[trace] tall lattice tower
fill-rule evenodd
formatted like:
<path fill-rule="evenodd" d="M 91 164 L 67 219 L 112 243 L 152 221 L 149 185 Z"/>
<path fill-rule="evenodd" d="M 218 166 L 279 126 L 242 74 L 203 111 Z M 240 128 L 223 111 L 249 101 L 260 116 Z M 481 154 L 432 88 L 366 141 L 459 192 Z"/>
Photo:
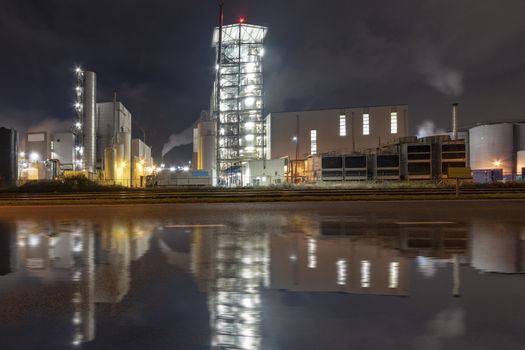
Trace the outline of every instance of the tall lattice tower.
<path fill-rule="evenodd" d="M 232 185 L 242 185 L 242 164 L 248 160 L 265 159 L 265 130 L 263 116 L 263 57 L 264 53 L 263 42 L 267 32 L 267 27 L 245 24 L 242 19 L 238 24 L 222 26 L 222 31 L 217 27 L 214 32 L 213 44 L 217 49 L 217 72 L 211 110 L 217 125 L 217 175 L 221 184 Z"/>

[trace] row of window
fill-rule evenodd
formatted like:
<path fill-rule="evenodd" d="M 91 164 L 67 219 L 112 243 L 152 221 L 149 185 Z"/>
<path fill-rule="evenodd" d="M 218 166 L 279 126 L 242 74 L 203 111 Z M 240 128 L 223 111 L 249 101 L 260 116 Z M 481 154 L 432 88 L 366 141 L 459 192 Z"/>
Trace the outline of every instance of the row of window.
<path fill-rule="evenodd" d="M 398 134 L 398 123 L 397 112 L 391 112 L 390 119 L 390 130 L 391 134 Z M 363 135 L 370 135 L 370 116 L 368 113 L 364 113 L 362 117 L 362 125 L 363 127 L 362 131 Z M 346 115 L 342 114 L 339 119 L 339 136 L 347 136 L 346 129 Z"/>
<path fill-rule="evenodd" d="M 310 142 L 311 154 L 313 155 L 317 154 L 317 130 L 310 130 Z M 397 112 L 391 112 L 390 119 L 390 130 L 391 134 L 398 134 L 398 125 Z M 370 135 L 370 116 L 368 113 L 364 113 L 362 121 L 363 129 L 362 131 L 363 135 Z M 346 115 L 340 115 L 339 122 L 339 136 L 346 136 Z"/>

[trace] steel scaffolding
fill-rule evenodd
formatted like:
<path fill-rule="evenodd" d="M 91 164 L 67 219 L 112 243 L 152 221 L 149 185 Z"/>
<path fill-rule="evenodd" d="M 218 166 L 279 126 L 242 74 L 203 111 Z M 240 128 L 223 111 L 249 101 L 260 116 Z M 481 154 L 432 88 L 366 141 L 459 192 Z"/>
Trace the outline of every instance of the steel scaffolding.
<path fill-rule="evenodd" d="M 242 23 L 222 26 L 222 36 L 219 28 L 214 29 L 213 44 L 217 49 L 217 73 L 214 92 L 215 96 L 212 100 L 212 114 L 217 122 L 217 170 L 220 183 L 228 185 L 242 185 L 241 171 L 243 163 L 248 160 L 261 159 L 265 158 L 265 132 L 263 116 L 263 57 L 264 53 L 263 42 L 267 31 L 266 27 L 246 24 Z"/>

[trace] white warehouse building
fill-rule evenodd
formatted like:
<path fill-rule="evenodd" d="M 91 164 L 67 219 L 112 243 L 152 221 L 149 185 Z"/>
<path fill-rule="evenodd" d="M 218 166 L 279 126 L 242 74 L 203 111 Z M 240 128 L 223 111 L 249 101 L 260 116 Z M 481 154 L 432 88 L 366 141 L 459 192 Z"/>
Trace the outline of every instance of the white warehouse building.
<path fill-rule="evenodd" d="M 400 138 L 408 136 L 408 105 L 389 105 L 387 106 L 378 106 L 287 112 L 271 113 L 266 117 L 267 159 L 287 157 L 291 159 L 305 159 L 311 155 L 328 153 L 349 154 L 356 152 L 363 152 L 374 150 L 385 144 L 391 143 Z"/>

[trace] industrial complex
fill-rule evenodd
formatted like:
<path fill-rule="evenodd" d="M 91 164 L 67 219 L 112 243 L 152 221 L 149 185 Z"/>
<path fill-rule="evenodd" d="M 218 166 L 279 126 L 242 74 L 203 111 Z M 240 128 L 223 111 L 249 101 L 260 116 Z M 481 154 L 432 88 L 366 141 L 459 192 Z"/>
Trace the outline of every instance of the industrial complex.
<path fill-rule="evenodd" d="M 447 181 L 450 168 L 468 169 L 476 182 L 523 180 L 525 168 L 525 122 L 498 122 L 459 129 L 458 104 L 453 104 L 451 112 L 451 132 L 419 138 L 409 133 L 409 105 L 349 106 L 350 107 L 278 112 L 266 111 L 264 107 L 264 83 L 263 79 L 264 41 L 269 28 L 240 22 L 224 26 L 222 21 L 212 34 L 212 45 L 216 50 L 215 79 L 211 93 L 210 106 L 194 125 L 192 167 L 174 167 L 155 163 L 151 148 L 141 139 L 132 139 L 132 114 L 114 93 L 113 101 L 100 102 L 97 93 L 97 76 L 94 71 L 75 70 L 74 100 L 75 123 L 69 130 L 53 131 L 45 130 L 29 132 L 19 136 L 16 130 L 0 128 L 0 186 L 11 186 L 29 181 L 60 179 L 75 176 L 82 176 L 103 184 L 131 187 L 216 186 L 261 186 L 308 183 L 364 181 Z"/>

